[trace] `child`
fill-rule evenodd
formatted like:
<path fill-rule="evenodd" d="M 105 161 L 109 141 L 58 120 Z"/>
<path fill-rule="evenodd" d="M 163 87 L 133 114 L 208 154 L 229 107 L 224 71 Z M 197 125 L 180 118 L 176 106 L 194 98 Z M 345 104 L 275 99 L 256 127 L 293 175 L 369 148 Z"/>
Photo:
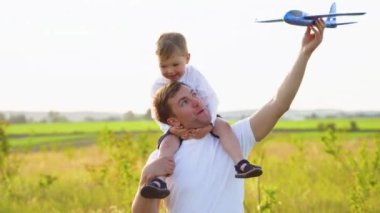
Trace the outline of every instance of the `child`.
<path fill-rule="evenodd" d="M 156 53 L 158 57 L 162 78 L 158 79 L 153 86 L 152 91 L 155 92 L 161 87 L 166 84 L 173 81 L 180 81 L 185 83 L 194 89 L 204 102 L 210 112 L 212 123 L 207 127 L 199 129 L 193 129 L 189 130 L 181 128 L 175 128 L 159 122 L 155 117 L 154 109 L 152 109 L 152 116 L 159 124 L 161 128 L 165 133 L 160 139 L 158 143 L 159 157 L 173 157 L 175 153 L 179 148 L 183 139 L 203 137 L 206 133 L 211 132 L 214 136 L 219 137 L 224 149 L 234 162 L 236 171 L 235 178 L 247 178 L 260 176 L 262 173 L 261 167 L 250 164 L 243 156 L 240 148 L 240 144 L 232 129 L 228 123 L 216 115 L 218 101 L 215 93 L 203 75 L 198 70 L 191 66 L 187 65 L 190 59 L 190 54 L 187 49 L 186 40 L 182 34 L 178 33 L 166 33 L 161 35 L 157 42 L 157 48 Z M 156 177 L 148 184 L 142 188 L 141 195 L 146 198 L 163 198 L 169 195 L 169 191 L 162 177 Z"/>

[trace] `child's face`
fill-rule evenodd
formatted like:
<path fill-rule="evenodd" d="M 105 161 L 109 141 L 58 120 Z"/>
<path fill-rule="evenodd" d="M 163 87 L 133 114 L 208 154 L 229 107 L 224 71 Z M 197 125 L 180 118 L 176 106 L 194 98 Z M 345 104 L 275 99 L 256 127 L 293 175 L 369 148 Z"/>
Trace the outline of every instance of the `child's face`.
<path fill-rule="evenodd" d="M 176 81 L 180 79 L 183 75 L 185 71 L 185 65 L 189 62 L 190 54 L 188 54 L 184 56 L 173 56 L 168 59 L 164 61 L 163 61 L 159 59 L 159 64 L 161 72 L 163 76 L 171 81 Z"/>

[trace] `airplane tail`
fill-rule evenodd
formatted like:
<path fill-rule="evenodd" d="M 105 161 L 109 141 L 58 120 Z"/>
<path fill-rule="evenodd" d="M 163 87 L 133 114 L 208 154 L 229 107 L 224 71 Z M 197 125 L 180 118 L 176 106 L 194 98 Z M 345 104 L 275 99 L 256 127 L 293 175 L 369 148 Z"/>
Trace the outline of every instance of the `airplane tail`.
<path fill-rule="evenodd" d="M 328 16 L 325 23 L 326 27 L 331 28 L 335 28 L 339 25 L 344 25 L 358 23 L 356 22 L 347 22 L 337 23 L 336 20 L 336 16 Z M 335 2 L 331 5 L 330 9 L 329 14 L 336 14 L 336 4 Z"/>
<path fill-rule="evenodd" d="M 336 20 L 336 16 L 328 16 L 325 23 L 326 25 L 326 27 L 331 27 L 333 28 L 337 26 Z M 335 14 L 336 12 L 336 4 L 335 2 L 331 5 L 330 9 L 329 14 Z"/>

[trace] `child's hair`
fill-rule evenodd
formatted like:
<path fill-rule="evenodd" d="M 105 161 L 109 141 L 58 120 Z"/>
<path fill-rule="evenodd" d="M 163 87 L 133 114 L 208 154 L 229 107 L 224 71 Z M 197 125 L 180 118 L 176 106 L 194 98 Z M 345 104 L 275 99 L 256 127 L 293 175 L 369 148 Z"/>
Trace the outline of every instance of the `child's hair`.
<path fill-rule="evenodd" d="M 171 33 L 165 33 L 160 36 L 156 44 L 157 44 L 156 54 L 160 59 L 164 61 L 168 59 L 174 55 L 183 56 L 187 54 L 188 52 L 186 41 L 185 37 L 182 34 L 174 32 L 169 32 Z"/>

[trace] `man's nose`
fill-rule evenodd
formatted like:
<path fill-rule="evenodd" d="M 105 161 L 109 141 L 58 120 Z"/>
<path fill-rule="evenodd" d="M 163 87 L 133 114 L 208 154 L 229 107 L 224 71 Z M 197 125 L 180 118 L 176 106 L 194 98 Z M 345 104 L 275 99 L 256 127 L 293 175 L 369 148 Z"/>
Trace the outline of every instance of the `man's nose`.
<path fill-rule="evenodd" d="M 194 97 L 192 100 L 192 103 L 193 107 L 198 107 L 200 105 L 200 101 L 198 97 Z"/>

